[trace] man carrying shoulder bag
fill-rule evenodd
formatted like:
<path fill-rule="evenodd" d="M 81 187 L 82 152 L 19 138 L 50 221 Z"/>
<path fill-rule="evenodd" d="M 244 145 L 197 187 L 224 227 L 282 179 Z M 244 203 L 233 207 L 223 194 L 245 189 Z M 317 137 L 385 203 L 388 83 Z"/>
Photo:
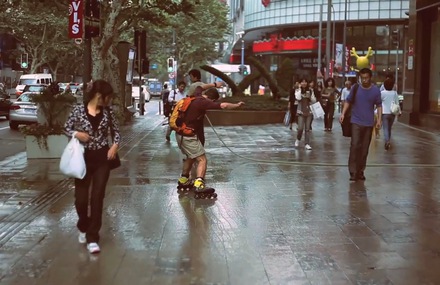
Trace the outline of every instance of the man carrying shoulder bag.
<path fill-rule="evenodd" d="M 177 102 L 186 97 L 186 95 L 184 91 L 186 87 L 186 83 L 184 81 L 180 81 L 178 84 L 178 88 L 173 90 L 169 93 L 167 101 L 170 106 L 171 106 L 169 115 L 171 115 L 175 106 Z M 168 125 L 166 133 L 166 139 L 169 143 L 170 137 L 172 130 L 168 123 Z M 169 120 L 169 116 L 168 115 L 168 118 Z"/>

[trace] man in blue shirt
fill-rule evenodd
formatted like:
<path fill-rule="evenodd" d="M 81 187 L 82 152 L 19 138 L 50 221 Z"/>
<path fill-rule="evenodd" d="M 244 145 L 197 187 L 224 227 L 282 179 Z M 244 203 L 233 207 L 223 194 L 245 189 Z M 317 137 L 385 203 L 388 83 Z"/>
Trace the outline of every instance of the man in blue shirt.
<path fill-rule="evenodd" d="M 342 123 L 347 112 L 351 105 L 351 114 L 352 132 L 349 159 L 348 164 L 351 181 L 361 180 L 365 180 L 364 172 L 366 165 L 369 147 L 371 140 L 373 128 L 375 124 L 374 117 L 374 111 L 376 106 L 378 118 L 376 124 L 376 128 L 380 128 L 381 124 L 382 110 L 382 103 L 380 89 L 371 82 L 372 75 L 372 71 L 366 67 L 360 70 L 360 85 L 356 88 L 352 87 L 350 92 L 344 103 L 343 111 L 339 120 Z M 357 91 L 353 101 L 353 90 L 357 89 Z"/>

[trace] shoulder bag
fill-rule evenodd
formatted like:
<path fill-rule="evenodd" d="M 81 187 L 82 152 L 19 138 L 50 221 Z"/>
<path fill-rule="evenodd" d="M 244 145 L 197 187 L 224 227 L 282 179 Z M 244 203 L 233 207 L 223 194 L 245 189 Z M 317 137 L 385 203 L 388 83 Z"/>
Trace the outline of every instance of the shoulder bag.
<path fill-rule="evenodd" d="M 343 121 L 341 124 L 342 132 L 344 137 L 350 137 L 352 136 L 352 132 L 351 113 L 352 106 L 355 102 L 356 96 L 359 86 L 360 85 L 356 84 L 353 87 L 353 98 L 352 102 L 351 102 L 348 110 L 347 111 Z"/>

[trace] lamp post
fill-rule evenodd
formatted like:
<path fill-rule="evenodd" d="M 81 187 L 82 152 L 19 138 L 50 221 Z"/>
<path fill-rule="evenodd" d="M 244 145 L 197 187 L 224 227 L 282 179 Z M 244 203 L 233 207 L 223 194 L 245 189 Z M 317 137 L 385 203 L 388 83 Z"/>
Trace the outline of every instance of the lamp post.
<path fill-rule="evenodd" d="M 335 48 L 336 50 L 335 36 L 336 32 L 335 27 L 335 12 L 334 7 L 335 6 L 331 5 L 333 15 L 332 24 L 333 25 L 332 30 L 332 43 L 331 48 L 332 50 L 331 54 L 332 52 L 331 62 L 333 63 L 332 66 L 334 66 L 335 62 Z"/>
<path fill-rule="evenodd" d="M 331 56 L 330 50 L 331 42 L 331 27 L 330 29 L 331 21 L 331 11 L 332 1 L 330 0 L 328 0 L 327 9 L 327 16 L 326 35 L 326 68 L 325 77 L 328 78 L 329 76 L 330 60 L 329 60 Z"/>
<path fill-rule="evenodd" d="M 318 60 L 317 67 L 319 73 L 321 71 L 322 55 L 322 20 L 323 4 L 320 4 L 320 16 L 318 34 Z"/>
<path fill-rule="evenodd" d="M 244 37 L 244 31 L 241 31 L 236 33 L 240 38 L 241 40 L 241 61 L 239 69 L 240 73 L 243 74 L 244 68 L 244 57 L 245 45 L 243 35 Z"/>
<path fill-rule="evenodd" d="M 347 1 L 349 0 L 345 0 L 344 18 L 343 31 L 343 48 L 342 46 L 343 52 L 342 68 L 343 72 L 343 84 L 345 84 L 346 76 L 346 38 L 347 20 Z"/>

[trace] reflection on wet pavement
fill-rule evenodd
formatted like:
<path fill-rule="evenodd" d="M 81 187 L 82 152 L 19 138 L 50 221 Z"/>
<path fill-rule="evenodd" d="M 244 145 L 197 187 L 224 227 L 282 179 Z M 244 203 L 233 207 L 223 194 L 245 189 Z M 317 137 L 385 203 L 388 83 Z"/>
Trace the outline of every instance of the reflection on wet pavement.
<path fill-rule="evenodd" d="M 121 157 L 124 165 L 112 174 L 107 192 L 101 243 L 102 252 L 95 256 L 88 255 L 84 246 L 77 243 L 76 216 L 73 204 L 73 183 L 58 174 L 56 161 L 28 162 L 22 158 L 2 164 L 0 200 L 0 284 L 106 284 L 399 284 L 440 284 L 440 272 L 434 269 L 440 266 L 439 169 L 432 167 L 367 167 L 365 182 L 349 182 L 347 168 L 335 166 L 347 162 L 349 140 L 341 137 L 339 132 L 323 133 L 320 120 L 313 129 L 313 152 L 293 148 L 294 133 L 281 125 L 218 127 L 217 132 L 236 155 L 224 147 L 207 127 L 208 172 L 206 178 L 208 185 L 217 189 L 218 201 L 198 201 L 189 197 L 177 198 L 176 179 L 180 173 L 182 159 L 175 141 L 166 144 L 162 119 L 151 112 L 144 117 L 136 117 L 133 125 L 123 126 L 124 139 Z M 384 152 L 381 140 L 373 141 L 368 164 L 438 164 L 438 139 L 397 124 L 393 133 L 395 143 L 391 151 Z M 328 167 L 289 164 L 288 162 L 328 162 Z M 280 163 L 266 164 L 255 160 L 284 161 Z"/>

